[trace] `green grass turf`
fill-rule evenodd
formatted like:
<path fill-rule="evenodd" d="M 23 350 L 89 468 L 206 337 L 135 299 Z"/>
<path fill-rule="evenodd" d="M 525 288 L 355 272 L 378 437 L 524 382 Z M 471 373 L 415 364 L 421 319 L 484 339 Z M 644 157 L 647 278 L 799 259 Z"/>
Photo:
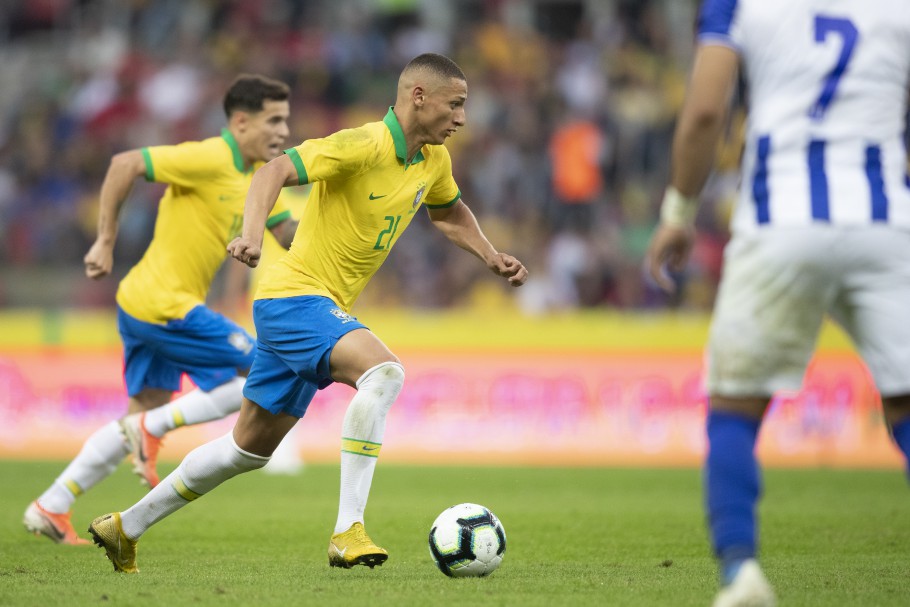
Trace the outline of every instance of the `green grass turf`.
<path fill-rule="evenodd" d="M 715 568 L 708 550 L 702 514 L 700 472 L 693 470 L 426 468 L 379 464 L 367 516 L 367 527 L 374 539 L 392 553 L 382 568 L 329 569 L 325 553 L 337 507 L 338 467 L 310 465 L 296 477 L 275 477 L 256 472 L 234 479 L 155 527 L 140 540 L 139 575 L 115 574 L 99 548 L 58 546 L 23 532 L 21 512 L 52 480 L 64 464 L 0 461 L 0 605 L 72 606 L 77 605 L 321 605 L 421 606 L 432 605 L 558 606 L 567 605 L 668 606 L 709 605 L 716 588 Z M 910 602 L 910 492 L 905 476 L 895 471 L 770 470 L 766 474 L 766 498 L 762 506 L 764 567 L 784 606 L 907 606 Z M 510 540 L 502 567 L 488 579 L 448 579 L 434 568 L 425 543 L 429 526 L 442 509 L 465 500 L 485 504 L 501 518 Z M 93 516 L 131 506 L 144 492 L 123 465 L 113 476 L 77 501 L 73 522 L 82 533 Z"/>

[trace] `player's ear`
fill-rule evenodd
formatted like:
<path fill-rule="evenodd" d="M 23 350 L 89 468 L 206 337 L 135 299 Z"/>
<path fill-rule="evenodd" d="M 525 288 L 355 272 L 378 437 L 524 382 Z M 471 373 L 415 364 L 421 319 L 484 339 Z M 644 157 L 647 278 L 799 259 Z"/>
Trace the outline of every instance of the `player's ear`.
<path fill-rule="evenodd" d="M 426 97 L 426 91 L 423 87 L 418 85 L 413 88 L 411 97 L 413 102 L 416 107 L 421 107 L 424 105 Z"/>
<path fill-rule="evenodd" d="M 237 110 L 231 116 L 229 122 L 232 129 L 235 129 L 240 132 L 245 132 L 250 120 L 250 115 L 246 112 Z"/>

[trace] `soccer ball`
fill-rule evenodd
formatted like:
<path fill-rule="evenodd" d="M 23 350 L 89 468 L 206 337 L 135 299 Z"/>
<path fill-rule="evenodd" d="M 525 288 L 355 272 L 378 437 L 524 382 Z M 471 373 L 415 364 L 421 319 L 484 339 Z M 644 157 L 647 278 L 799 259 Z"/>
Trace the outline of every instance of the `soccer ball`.
<path fill-rule="evenodd" d="M 429 535 L 429 549 L 438 568 L 446 575 L 452 577 L 481 577 L 489 575 L 499 567 L 502 561 L 506 547 L 506 535 L 503 527 L 499 520 L 490 510 L 477 504 L 463 503 L 451 507 L 442 512 L 433 523 Z"/>

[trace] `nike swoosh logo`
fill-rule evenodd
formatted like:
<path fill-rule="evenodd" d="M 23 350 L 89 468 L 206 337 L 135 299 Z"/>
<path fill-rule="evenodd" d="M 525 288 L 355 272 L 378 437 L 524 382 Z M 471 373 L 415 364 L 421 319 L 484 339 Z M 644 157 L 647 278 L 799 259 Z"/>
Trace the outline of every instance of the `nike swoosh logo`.
<path fill-rule="evenodd" d="M 367 451 L 371 451 L 379 449 L 379 447 L 369 447 L 365 445 L 363 447 L 362 445 L 362 450 Z"/>
<path fill-rule="evenodd" d="M 332 546 L 338 555 L 343 558 L 345 554 L 348 547 L 347 546 L 343 549 L 339 550 L 336 545 L 332 544 Z"/>
<path fill-rule="evenodd" d="M 377 196 L 375 195 L 371 192 L 369 196 L 369 197 L 370 200 L 374 200 L 382 198 L 388 196 L 386 195 L 381 195 Z"/>

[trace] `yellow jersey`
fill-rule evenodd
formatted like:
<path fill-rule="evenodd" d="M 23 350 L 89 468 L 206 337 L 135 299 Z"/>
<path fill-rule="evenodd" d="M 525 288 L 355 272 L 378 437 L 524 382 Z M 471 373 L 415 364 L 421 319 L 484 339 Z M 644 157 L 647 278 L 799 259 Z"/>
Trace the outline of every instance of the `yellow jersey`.
<path fill-rule="evenodd" d="M 246 169 L 238 144 L 229 130 L 224 129 L 219 137 L 169 146 L 155 146 L 141 149 L 146 167 L 146 180 L 169 184 L 160 201 L 152 241 L 141 259 L 120 283 L 116 298 L 119 305 L 126 313 L 141 321 L 156 323 L 182 318 L 195 307 L 204 303 L 213 278 L 226 257 L 226 245 L 241 232 L 245 198 L 253 173 L 263 162 Z M 269 217 L 269 227 L 289 218 L 290 214 L 280 199 Z"/>
<path fill-rule="evenodd" d="M 308 295 L 321 295 L 330 298 L 343 310 L 349 312 L 359 294 L 385 259 L 420 207 L 443 208 L 454 205 L 461 195 L 452 175 L 451 159 L 444 145 L 426 145 L 409 160 L 401 127 L 391 107 L 383 120 L 340 131 L 322 139 L 312 139 L 286 151 L 297 170 L 299 184 L 313 184 L 290 250 L 267 269 L 260 281 L 255 299 L 266 299 Z"/>

